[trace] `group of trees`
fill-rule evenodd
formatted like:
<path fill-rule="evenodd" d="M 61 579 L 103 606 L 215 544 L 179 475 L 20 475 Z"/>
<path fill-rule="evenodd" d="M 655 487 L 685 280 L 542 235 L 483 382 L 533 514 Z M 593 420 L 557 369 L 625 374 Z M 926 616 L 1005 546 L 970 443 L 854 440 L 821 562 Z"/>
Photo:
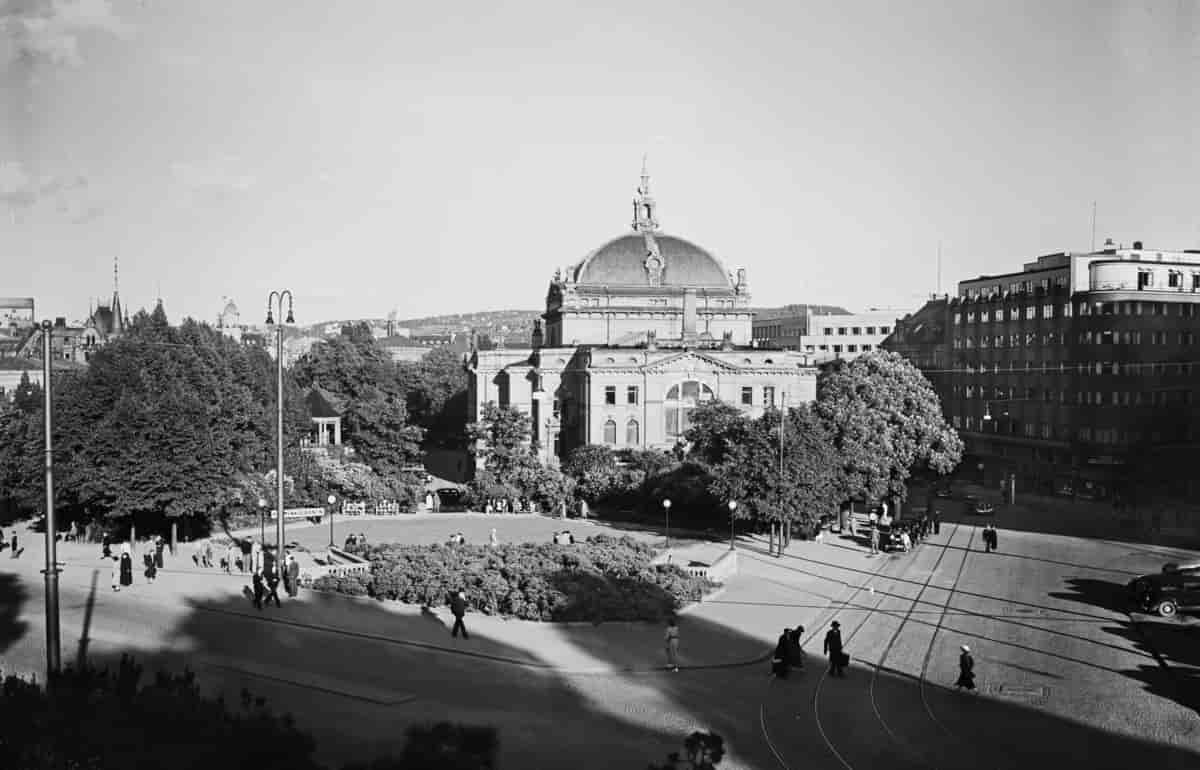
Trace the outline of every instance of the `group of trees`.
<path fill-rule="evenodd" d="M 170 326 L 161 303 L 151 313 L 139 312 L 127 333 L 96 352 L 84 370 L 55 373 L 52 396 L 56 509 L 65 521 L 102 524 L 108 529 L 165 532 L 180 521 L 203 533 L 215 519 L 238 513 L 254 515 L 260 497 L 274 504 L 277 418 L 276 365 L 264 349 L 240 344 L 192 318 Z M 396 367 L 368 332 L 348 326 L 339 338 L 318 345 L 283 373 L 285 495 L 288 506 L 317 505 L 331 492 L 342 498 L 389 498 L 411 503 L 417 499 L 416 480 L 400 470 L 419 462 L 426 423 L 450 431 L 447 405 L 466 384 L 454 378 L 445 355 L 405 368 Z M 10 519 L 37 514 L 44 506 L 43 393 L 25 378 L 11 404 L 0 403 L 0 514 Z M 304 394 L 314 384 L 336 397 L 343 412 L 343 441 L 355 451 L 350 457 L 301 452 L 300 440 L 312 432 Z M 409 410 L 410 402 L 420 405 L 416 418 Z"/>
<path fill-rule="evenodd" d="M 819 375 L 816 402 L 751 417 L 734 405 L 714 400 L 695 409 L 685 443 L 676 454 L 641 450 L 618 455 L 604 446 L 577 447 L 562 466 L 578 495 L 590 503 L 649 510 L 668 497 L 674 502 L 673 511 L 694 523 L 728 521 L 730 500 L 738 502 L 734 517 L 767 527 L 785 543 L 796 526 L 805 531 L 852 500 L 903 502 L 912 473 L 947 474 L 961 461 L 963 442 L 944 420 L 936 393 L 918 370 L 896 354 L 880 351 L 835 363 Z"/>

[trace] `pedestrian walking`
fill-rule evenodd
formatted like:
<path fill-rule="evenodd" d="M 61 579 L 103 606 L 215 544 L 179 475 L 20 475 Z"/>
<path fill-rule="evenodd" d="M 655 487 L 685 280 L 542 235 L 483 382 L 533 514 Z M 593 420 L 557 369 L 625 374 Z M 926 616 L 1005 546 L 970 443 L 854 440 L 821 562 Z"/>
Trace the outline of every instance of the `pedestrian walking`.
<path fill-rule="evenodd" d="M 235 547 L 234 543 L 231 542 L 226 548 L 225 565 L 225 571 L 230 575 L 234 566 L 234 563 L 239 554 L 238 550 Z"/>
<path fill-rule="evenodd" d="M 452 613 L 455 617 L 455 621 L 452 628 L 452 637 L 457 637 L 460 631 L 464 639 L 469 639 L 469 635 L 465 626 L 463 620 L 467 607 L 467 603 L 465 593 L 460 590 L 452 598 L 450 603 Z"/>
<path fill-rule="evenodd" d="M 108 533 L 104 533 L 101 540 L 102 550 L 102 559 L 108 559 L 113 557 L 111 546 L 111 542 Z"/>
<path fill-rule="evenodd" d="M 294 554 L 289 553 L 287 570 L 286 574 L 288 578 L 288 596 L 295 598 L 300 591 L 300 563 L 296 559 Z"/>
<path fill-rule="evenodd" d="M 154 560 L 156 568 L 160 569 L 164 567 L 164 560 L 165 542 L 161 536 L 156 536 L 155 541 Z M 211 546 L 206 544 L 206 548 L 210 551 L 208 557 L 210 562 L 207 566 L 211 566 Z"/>
<path fill-rule="evenodd" d="M 667 665 L 673 672 L 678 672 L 679 668 L 679 648 L 680 638 L 677 618 L 673 615 L 669 618 L 664 638 L 666 651 Z"/>
<path fill-rule="evenodd" d="M 281 607 L 281 602 L 278 592 L 281 577 L 277 558 L 273 558 L 266 562 L 264 570 L 267 590 L 265 598 L 265 602 L 269 605 L 273 599 L 277 607 Z"/>
<path fill-rule="evenodd" d="M 433 509 L 435 513 L 441 513 L 442 501 L 440 495 L 436 490 L 433 494 Z"/>
<path fill-rule="evenodd" d="M 425 504 L 426 510 L 433 512 L 433 498 L 432 493 L 427 492 L 425 499 Z"/>
<path fill-rule="evenodd" d="M 969 691 L 975 691 L 975 685 L 974 662 L 968 645 L 962 645 L 959 662 L 960 672 L 956 685 L 960 689 L 966 688 Z"/>
<path fill-rule="evenodd" d="M 122 544 L 120 560 L 120 585 L 126 587 L 133 585 L 133 563 L 131 547 L 128 543 Z"/>
<path fill-rule="evenodd" d="M 214 551 L 211 539 L 206 539 L 204 543 L 203 556 L 203 560 L 205 568 L 213 568 L 213 551 Z"/>
<path fill-rule="evenodd" d="M 869 535 L 870 548 L 870 552 L 873 556 L 879 553 L 880 541 L 880 532 L 877 526 L 872 523 Z"/>
<path fill-rule="evenodd" d="M 840 623 L 836 620 L 831 623 L 831 627 L 824 638 L 823 651 L 828 655 L 830 663 L 829 672 L 831 676 L 844 677 L 844 671 L 847 661 L 843 651 L 843 644 L 840 631 Z"/>
<path fill-rule="evenodd" d="M 111 569 L 111 582 L 113 592 L 119 592 L 121 583 L 120 578 L 120 560 L 118 556 L 112 555 L 108 557 L 111 561 L 112 566 Z"/>
<path fill-rule="evenodd" d="M 266 590 L 262 573 L 257 571 L 252 574 L 253 597 L 253 601 L 255 608 L 261 611 L 263 608 L 263 599 L 266 593 Z"/>
<path fill-rule="evenodd" d="M 804 669 L 804 653 L 802 645 L 802 637 L 805 629 L 802 624 L 791 631 L 789 643 L 790 664 L 802 672 Z"/>
<path fill-rule="evenodd" d="M 787 679 L 790 668 L 790 647 L 791 629 L 785 628 L 779 637 L 772 658 L 772 674 L 777 677 L 783 679 Z"/>
<path fill-rule="evenodd" d="M 496 528 L 492 528 L 489 536 L 490 546 L 493 548 L 497 547 L 498 543 L 498 537 Z"/>
<path fill-rule="evenodd" d="M 940 510 L 935 509 L 933 516 L 933 532 L 935 535 L 940 534 L 941 518 L 941 514 Z"/>
<path fill-rule="evenodd" d="M 263 570 L 263 552 L 262 545 L 256 541 L 252 541 L 250 557 L 250 571 L 255 574 L 261 575 Z"/>
<path fill-rule="evenodd" d="M 19 556 L 18 541 L 18 531 L 14 528 L 11 535 L 10 550 L 11 548 L 10 558 L 16 558 Z"/>
<path fill-rule="evenodd" d="M 990 523 L 983 529 L 982 538 L 984 542 L 986 553 L 990 553 L 994 550 L 993 539 L 993 533 L 992 526 Z"/>
<path fill-rule="evenodd" d="M 150 583 L 156 582 L 157 568 L 155 557 L 150 552 L 146 552 L 143 556 L 144 568 L 144 575 Z"/>

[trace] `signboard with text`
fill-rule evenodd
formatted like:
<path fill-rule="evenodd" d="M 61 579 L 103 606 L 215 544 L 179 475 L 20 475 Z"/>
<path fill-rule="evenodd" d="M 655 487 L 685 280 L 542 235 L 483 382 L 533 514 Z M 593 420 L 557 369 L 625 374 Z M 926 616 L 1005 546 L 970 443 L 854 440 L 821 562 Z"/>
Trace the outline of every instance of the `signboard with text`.
<path fill-rule="evenodd" d="M 324 508 L 318 507 L 302 508 L 285 509 L 284 516 L 284 520 L 317 518 L 323 517 L 326 512 Z M 277 510 L 273 509 L 270 512 L 270 518 L 273 520 L 278 518 Z"/>

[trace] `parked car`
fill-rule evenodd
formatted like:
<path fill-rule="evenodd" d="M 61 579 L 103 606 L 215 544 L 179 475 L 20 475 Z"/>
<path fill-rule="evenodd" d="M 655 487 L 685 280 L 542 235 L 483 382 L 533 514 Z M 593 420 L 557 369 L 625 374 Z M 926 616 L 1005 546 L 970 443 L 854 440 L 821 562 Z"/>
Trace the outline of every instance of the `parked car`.
<path fill-rule="evenodd" d="M 950 487 L 942 487 L 934 490 L 934 495 L 936 498 L 947 499 L 951 498 L 953 495 L 952 491 Z"/>
<path fill-rule="evenodd" d="M 993 505 L 987 501 L 977 500 L 968 502 L 968 511 L 973 514 L 978 515 L 990 515 L 994 514 L 995 509 Z"/>
<path fill-rule="evenodd" d="M 1168 563 L 1163 565 L 1162 573 L 1166 574 L 1175 573 L 1200 573 L 1200 562 L 1194 562 L 1190 563 Z"/>
<path fill-rule="evenodd" d="M 1143 611 L 1156 613 L 1165 618 L 1173 617 L 1181 610 L 1185 611 L 1200 609 L 1200 570 L 1181 570 L 1140 576 L 1131 581 L 1127 586 L 1129 597 L 1134 606 Z"/>

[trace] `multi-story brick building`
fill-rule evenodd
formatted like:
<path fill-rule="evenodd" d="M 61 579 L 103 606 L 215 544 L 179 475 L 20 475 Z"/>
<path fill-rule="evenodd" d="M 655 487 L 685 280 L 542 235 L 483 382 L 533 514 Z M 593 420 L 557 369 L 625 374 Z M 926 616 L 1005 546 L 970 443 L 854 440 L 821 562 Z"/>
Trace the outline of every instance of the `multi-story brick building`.
<path fill-rule="evenodd" d="M 947 417 L 966 439 L 969 466 L 991 483 L 1015 473 L 1018 486 L 1063 494 L 1131 501 L 1164 496 L 1176 499 L 1200 495 L 1194 469 L 1200 457 L 1200 302 L 1200 251 L 1145 250 L 1139 241 L 1127 250 L 1109 243 L 1098 252 L 1050 254 L 1024 265 L 1022 271 L 962 281 L 948 305 L 950 336 L 950 377 L 938 380 Z"/>

